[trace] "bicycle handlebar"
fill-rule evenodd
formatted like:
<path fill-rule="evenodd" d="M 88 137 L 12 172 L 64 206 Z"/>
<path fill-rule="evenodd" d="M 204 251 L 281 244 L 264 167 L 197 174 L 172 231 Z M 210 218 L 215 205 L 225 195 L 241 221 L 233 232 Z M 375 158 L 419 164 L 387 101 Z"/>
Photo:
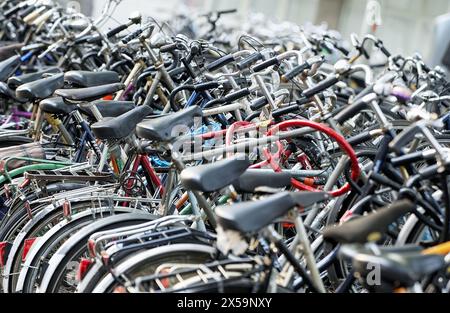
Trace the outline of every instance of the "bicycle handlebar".
<path fill-rule="evenodd" d="M 235 60 L 233 55 L 229 54 L 228 54 L 208 64 L 207 67 L 208 71 L 213 71 L 217 70 L 222 67 L 234 61 Z"/>
<path fill-rule="evenodd" d="M 370 94 L 365 96 L 346 107 L 335 116 L 334 119 L 340 124 L 341 124 L 351 117 L 355 116 L 358 112 L 367 107 L 369 103 L 377 98 L 376 94 L 372 93 Z"/>
<path fill-rule="evenodd" d="M 223 103 L 227 103 L 232 102 L 239 99 L 247 96 L 250 94 L 250 90 L 247 88 L 245 88 L 229 94 L 221 99 L 222 102 L 223 100 Z"/>
<path fill-rule="evenodd" d="M 123 24 L 118 26 L 117 27 L 112 29 L 106 33 L 106 37 L 109 38 L 110 38 L 121 32 L 129 27 L 129 25 L 127 24 Z"/>
<path fill-rule="evenodd" d="M 236 64 L 237 68 L 240 70 L 250 67 L 250 66 L 258 61 L 263 59 L 263 55 L 259 52 L 254 52 L 245 58 L 241 61 Z"/>
<path fill-rule="evenodd" d="M 159 48 L 160 52 L 163 53 L 170 52 L 176 49 L 177 49 L 177 43 L 172 43 L 164 45 Z"/>
<path fill-rule="evenodd" d="M 422 151 L 418 151 L 410 153 L 396 157 L 391 158 L 390 163 L 394 166 L 398 166 L 410 164 L 416 162 L 422 161 L 429 158 L 429 157 L 433 156 L 433 154 L 428 152 L 428 150 L 427 149 L 426 153 Z"/>
<path fill-rule="evenodd" d="M 198 92 L 205 91 L 211 89 L 217 88 L 220 86 L 219 82 L 215 81 L 210 81 L 212 82 L 208 82 L 197 84 L 192 87 L 194 87 L 193 89 Z"/>
<path fill-rule="evenodd" d="M 322 91 L 332 86 L 338 82 L 339 80 L 339 76 L 337 75 L 333 75 L 320 82 L 314 86 L 307 89 L 302 92 L 302 96 L 309 98 Z"/>
<path fill-rule="evenodd" d="M 256 65 L 252 67 L 253 72 L 259 72 L 271 66 L 280 64 L 279 63 L 279 61 L 277 57 L 273 57 Z"/>

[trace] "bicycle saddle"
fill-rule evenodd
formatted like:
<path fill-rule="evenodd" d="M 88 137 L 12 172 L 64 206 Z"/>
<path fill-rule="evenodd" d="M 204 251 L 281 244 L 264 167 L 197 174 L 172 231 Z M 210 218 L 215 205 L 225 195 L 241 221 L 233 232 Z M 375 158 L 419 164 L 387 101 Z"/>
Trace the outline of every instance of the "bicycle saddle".
<path fill-rule="evenodd" d="M 328 227 L 323 233 L 323 239 L 339 243 L 365 243 L 374 239 L 377 240 L 387 231 L 389 225 L 405 214 L 411 211 L 416 207 L 414 203 L 406 199 L 399 200 L 391 204 L 365 216 L 359 217 L 342 224 L 343 225 Z"/>
<path fill-rule="evenodd" d="M 147 115 L 152 113 L 152 109 L 146 105 L 141 105 L 117 117 L 106 118 L 99 122 L 92 124 L 91 128 L 96 137 L 103 140 L 114 139 L 121 139 L 126 137 L 132 133 L 135 129 L 137 124 L 143 120 Z"/>
<path fill-rule="evenodd" d="M 194 117 L 202 117 L 202 111 L 200 107 L 195 105 L 185 109 L 160 117 L 148 120 L 138 124 L 136 128 L 137 134 L 140 137 L 146 139 L 164 142 L 168 142 L 177 137 L 180 134 L 172 134 L 173 129 L 178 126 L 183 127 L 191 127 L 194 123 Z"/>
<path fill-rule="evenodd" d="M 21 62 L 20 60 L 20 56 L 13 56 L 1 62 L 0 63 L 0 81 L 5 81 L 16 71 L 19 66 Z"/>
<path fill-rule="evenodd" d="M 122 83 L 113 83 L 115 84 L 110 84 L 92 87 L 83 88 L 65 89 L 59 89 L 55 91 L 56 95 L 60 96 L 66 100 L 78 102 L 87 101 L 93 101 L 103 97 L 104 96 L 109 95 L 121 90 L 125 87 Z"/>
<path fill-rule="evenodd" d="M 216 191 L 229 185 L 239 177 L 251 164 L 246 155 L 239 155 L 232 158 L 222 160 L 212 163 L 189 167 L 183 170 L 180 175 L 182 185 L 187 189 L 205 192 Z"/>
<path fill-rule="evenodd" d="M 7 83 L 9 87 L 14 89 L 26 83 L 32 82 L 42 78 L 44 74 L 53 73 L 59 73 L 62 71 L 58 68 L 56 67 L 52 67 L 37 72 L 25 74 L 19 76 L 15 76 L 11 77 L 7 80 Z"/>
<path fill-rule="evenodd" d="M 117 117 L 135 108 L 134 101 L 125 101 L 103 100 L 98 100 L 93 102 L 92 102 L 97 108 L 100 112 L 103 117 Z M 89 106 L 81 104 L 79 107 L 80 111 L 90 117 L 94 117 L 94 116 Z"/>
<path fill-rule="evenodd" d="M 249 233 L 254 232 L 274 222 L 274 220 L 283 216 L 290 210 L 296 206 L 307 207 L 311 205 L 325 200 L 330 197 L 326 192 L 282 192 L 257 201 L 251 201 L 238 203 L 231 205 L 217 207 L 215 211 L 217 218 L 217 222 L 225 229 L 229 229 L 239 231 L 243 233 Z"/>
<path fill-rule="evenodd" d="M 59 73 L 54 75 L 50 77 L 44 78 L 24 84 L 20 86 L 16 89 L 16 95 L 17 97 L 26 99 L 30 101 L 41 99 L 44 99 L 52 95 L 56 90 L 64 85 L 63 73 Z"/>
<path fill-rule="evenodd" d="M 66 104 L 62 98 L 60 97 L 53 97 L 51 98 L 45 99 L 41 101 L 40 100 L 39 106 L 43 112 L 54 114 L 68 114 L 70 113 L 77 108 L 76 105 L 74 105 Z"/>
<path fill-rule="evenodd" d="M 251 193 L 255 191 L 258 187 L 281 188 L 288 187 L 291 185 L 291 174 L 287 172 L 277 172 L 255 169 L 248 169 L 233 183 L 233 187 L 237 190 L 243 192 L 247 192 Z"/>
<path fill-rule="evenodd" d="M 379 272 L 383 281 L 388 282 L 394 287 L 409 287 L 426 276 L 431 274 L 443 268 L 445 264 L 444 256 L 438 255 L 429 255 L 421 254 L 421 248 L 416 246 L 416 248 L 412 247 L 408 249 L 407 247 L 378 247 L 378 252 L 374 253 L 368 246 L 342 246 L 341 253 L 347 257 L 351 257 L 355 271 L 363 277 L 365 277 L 374 270 L 374 266 L 379 266 Z"/>
<path fill-rule="evenodd" d="M 117 83 L 121 81 L 117 72 L 111 71 L 92 72 L 90 71 L 69 71 L 65 73 L 64 78 L 65 81 L 70 83 L 75 84 L 81 87 L 91 87 L 108 84 Z"/>
<path fill-rule="evenodd" d="M 13 99 L 16 101 L 21 102 L 26 102 L 26 100 L 24 99 L 17 98 L 14 91 L 10 89 L 6 83 L 2 82 L 0 82 L 0 97 L 12 98 Z"/>

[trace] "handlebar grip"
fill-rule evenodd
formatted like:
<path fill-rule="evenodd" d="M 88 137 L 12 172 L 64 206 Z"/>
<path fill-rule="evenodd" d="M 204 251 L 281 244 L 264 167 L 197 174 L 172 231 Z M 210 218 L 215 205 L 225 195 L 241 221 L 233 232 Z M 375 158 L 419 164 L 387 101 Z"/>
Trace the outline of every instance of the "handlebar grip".
<path fill-rule="evenodd" d="M 210 71 L 214 71 L 230 63 L 230 62 L 234 61 L 234 59 L 233 55 L 229 54 L 227 55 L 222 57 L 212 62 L 207 65 L 207 70 Z"/>
<path fill-rule="evenodd" d="M 106 37 L 109 38 L 114 36 L 119 33 L 128 28 L 128 24 L 123 24 L 107 32 Z"/>
<path fill-rule="evenodd" d="M 27 15 L 23 18 L 23 21 L 28 24 L 30 24 L 36 19 L 44 12 L 46 8 L 44 7 L 39 7 L 31 13 Z"/>
<path fill-rule="evenodd" d="M 295 77 L 301 73 L 305 70 L 309 68 L 309 65 L 306 61 L 305 63 L 295 66 L 294 68 L 282 75 L 282 80 L 286 82 L 290 80 Z"/>
<path fill-rule="evenodd" d="M 423 63 L 422 64 L 423 71 L 424 69 L 426 72 L 430 72 L 431 70 L 429 66 Z"/>
<path fill-rule="evenodd" d="M 267 104 L 268 104 L 267 98 L 263 96 L 251 102 L 250 106 L 251 110 L 255 111 L 260 109 L 266 105 Z"/>
<path fill-rule="evenodd" d="M 36 9 L 36 6 L 35 5 L 31 5 L 21 11 L 19 13 L 20 18 L 24 18 L 25 17 L 31 13 Z"/>
<path fill-rule="evenodd" d="M 335 116 L 334 118 L 340 125 L 348 119 L 354 116 L 360 111 L 366 107 L 368 106 L 368 105 L 376 95 L 372 94 L 370 94 L 358 100 L 346 107 Z"/>
<path fill-rule="evenodd" d="M 283 115 L 290 113 L 292 113 L 298 110 L 299 108 L 297 104 L 295 104 L 282 108 L 278 109 L 272 112 L 272 117 L 277 118 Z"/>
<path fill-rule="evenodd" d="M 75 39 L 74 43 L 76 44 L 80 44 L 88 42 L 88 41 L 91 37 L 93 35 L 85 35 L 85 36 Z"/>
<path fill-rule="evenodd" d="M 159 48 L 161 49 L 159 49 L 161 53 L 169 52 L 175 50 L 177 47 L 177 43 L 173 43 L 165 45 L 164 45 Z"/>
<path fill-rule="evenodd" d="M 389 51 L 384 47 L 385 46 L 381 44 L 380 47 L 381 52 L 386 55 L 387 58 L 388 56 L 388 59 L 391 55 Z"/>
<path fill-rule="evenodd" d="M 21 8 L 20 4 L 17 5 L 6 11 L 5 10 L 4 16 L 8 18 L 9 17 L 10 17 L 19 11 Z"/>
<path fill-rule="evenodd" d="M 310 102 L 310 99 L 308 98 L 301 98 L 299 99 L 298 99 L 295 101 L 299 107 L 300 106 Z M 319 98 L 321 98 L 320 96 Z M 321 100 L 323 100 L 322 98 Z"/>
<path fill-rule="evenodd" d="M 439 168 L 441 167 L 437 164 L 435 164 L 422 169 L 421 169 L 420 173 L 420 177 L 423 179 L 427 179 L 436 175 L 439 173 Z"/>
<path fill-rule="evenodd" d="M 351 137 L 347 139 L 347 141 L 350 145 L 355 146 L 368 141 L 372 139 L 372 137 L 369 131 L 366 131 Z"/>
<path fill-rule="evenodd" d="M 381 46 L 381 50 L 388 58 L 392 55 L 391 54 L 389 51 L 388 52 L 384 46 Z"/>
<path fill-rule="evenodd" d="M 302 96 L 309 98 L 322 91 L 332 86 L 338 82 L 340 78 L 336 75 L 327 78 L 316 85 L 310 88 L 305 90 L 302 92 Z"/>
<path fill-rule="evenodd" d="M 220 15 L 223 14 L 227 14 L 236 13 L 237 11 L 237 9 L 230 9 L 226 10 L 221 10 L 216 12 Z"/>
<path fill-rule="evenodd" d="M 102 41 L 102 37 L 98 34 L 92 36 L 86 39 L 87 43 L 98 43 Z"/>
<path fill-rule="evenodd" d="M 338 50 L 346 56 L 348 56 L 350 52 L 349 50 L 348 50 L 344 47 L 342 45 L 336 44 L 335 46 L 337 50 Z"/>
<path fill-rule="evenodd" d="M 249 67 L 250 66 L 260 60 L 263 59 L 263 55 L 259 52 L 255 52 L 251 54 L 238 63 L 237 64 L 237 68 L 240 70 L 242 70 Z"/>
<path fill-rule="evenodd" d="M 397 157 L 391 158 L 390 163 L 394 166 L 398 166 L 405 165 L 424 160 L 424 155 L 422 151 L 418 151 L 416 152 L 410 153 L 403 155 Z"/>
<path fill-rule="evenodd" d="M 228 103 L 239 99 L 245 97 L 250 94 L 250 92 L 248 88 L 244 88 L 246 89 L 242 89 L 228 95 L 222 98 L 222 102 L 224 103 Z"/>
<path fill-rule="evenodd" d="M 217 88 L 221 85 L 216 81 L 210 81 L 212 82 L 207 82 L 194 85 L 194 90 L 197 91 L 203 91 L 211 89 Z"/>
<path fill-rule="evenodd" d="M 273 57 L 256 65 L 252 68 L 253 72 L 258 72 L 263 70 L 269 67 L 270 66 L 279 64 L 279 60 L 275 57 Z"/>
<path fill-rule="evenodd" d="M 143 29 L 139 29 L 135 31 L 123 38 L 122 41 L 125 45 L 126 44 L 132 40 L 138 37 L 143 31 Z"/>
<path fill-rule="evenodd" d="M 250 87 L 252 83 L 251 82 L 247 77 L 236 77 L 234 80 L 237 85 L 242 88 Z M 221 83 L 224 89 L 229 90 L 229 89 L 233 89 L 235 85 L 230 83 L 228 80 L 226 81 L 222 81 Z"/>
<path fill-rule="evenodd" d="M 360 110 L 364 109 L 367 105 L 367 103 L 363 101 L 358 101 L 348 106 L 338 113 L 334 118 L 339 124 L 342 124 L 347 120 L 356 115 Z"/>

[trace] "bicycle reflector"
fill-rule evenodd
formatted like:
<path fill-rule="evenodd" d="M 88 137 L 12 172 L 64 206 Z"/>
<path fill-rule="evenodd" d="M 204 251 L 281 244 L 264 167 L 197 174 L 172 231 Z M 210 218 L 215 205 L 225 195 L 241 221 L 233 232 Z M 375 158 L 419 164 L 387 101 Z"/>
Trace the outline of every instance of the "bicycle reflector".
<path fill-rule="evenodd" d="M 169 278 L 161 278 L 160 281 L 164 288 L 169 288 L 170 284 L 170 282 Z M 165 275 L 170 274 L 170 269 L 168 268 L 163 268 L 160 272 L 161 275 Z"/>
<path fill-rule="evenodd" d="M 4 189 L 6 198 L 7 200 L 11 199 L 11 197 L 12 193 L 8 184 L 6 184 L 5 186 L 4 184 Z"/>
<path fill-rule="evenodd" d="M 11 245 L 11 243 L 7 242 L 0 242 L 0 267 L 4 267 L 6 263 L 6 257 L 9 252 Z"/>
<path fill-rule="evenodd" d="M 95 257 L 95 241 L 91 239 L 89 239 L 87 245 L 89 253 L 89 254 L 91 257 Z"/>
<path fill-rule="evenodd" d="M 72 212 L 71 207 L 71 203 L 66 198 L 63 204 L 63 214 L 66 219 L 70 220 L 71 218 L 71 214 Z"/>
<path fill-rule="evenodd" d="M 28 217 L 30 218 L 28 219 L 32 219 L 33 217 L 31 207 L 30 202 L 27 200 L 24 205 L 26 209 Z"/>
<path fill-rule="evenodd" d="M 22 261 L 23 263 L 26 259 L 26 257 L 30 249 L 38 237 L 32 237 L 34 238 L 29 238 L 25 239 L 24 244 L 24 246 L 22 256 Z"/>
<path fill-rule="evenodd" d="M 93 263 L 90 259 L 84 258 L 83 257 L 80 261 L 78 268 L 78 270 L 76 276 L 77 281 L 79 281 L 80 282 L 84 277 L 86 273 L 92 264 Z"/>
<path fill-rule="evenodd" d="M 102 251 L 101 254 L 102 261 L 104 265 L 104 266 L 108 266 L 110 261 L 109 254 L 106 253 L 106 251 Z"/>

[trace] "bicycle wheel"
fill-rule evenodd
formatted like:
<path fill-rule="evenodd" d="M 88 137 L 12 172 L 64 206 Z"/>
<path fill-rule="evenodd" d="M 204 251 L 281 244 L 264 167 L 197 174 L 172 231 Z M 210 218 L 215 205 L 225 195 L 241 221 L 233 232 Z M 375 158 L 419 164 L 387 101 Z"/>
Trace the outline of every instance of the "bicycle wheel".
<path fill-rule="evenodd" d="M 216 253 L 216 249 L 210 246 L 195 244 L 173 244 L 175 245 L 164 246 L 141 252 L 126 259 L 120 263 L 115 268 L 115 272 L 117 276 L 124 275 L 130 280 L 134 279 L 140 276 L 153 274 L 159 265 L 166 263 L 203 264 L 214 259 L 213 255 Z M 111 274 L 107 274 L 96 286 L 93 290 L 94 293 L 111 293 L 118 287 L 122 286 L 122 282 L 118 282 Z"/>
<path fill-rule="evenodd" d="M 46 267 L 48 261 L 61 245 L 80 229 L 96 220 L 110 216 L 112 213 L 108 208 L 100 208 L 94 213 L 85 211 L 74 215 L 70 221 L 64 220 L 56 225 L 42 237 L 40 239 L 32 248 L 28 253 L 19 275 L 15 289 L 15 292 L 30 293 L 35 292 L 38 282 L 40 272 Z M 115 208 L 114 214 L 132 213 L 133 209 L 127 208 Z"/>
<path fill-rule="evenodd" d="M 88 257 L 87 245 L 87 241 L 90 235 L 97 232 L 146 222 L 158 218 L 154 215 L 141 213 L 129 213 L 116 216 L 111 216 L 100 220 L 82 228 L 67 240 L 53 255 L 48 262 L 48 266 L 43 275 L 42 280 L 36 292 L 48 292 L 52 293 L 63 292 L 74 292 L 76 289 L 76 285 L 68 285 L 66 281 L 67 277 L 73 277 L 76 266 L 82 257 Z M 73 268 L 68 268 L 69 264 Z"/>
<path fill-rule="evenodd" d="M 12 236 L 7 239 L 13 243 L 13 244 L 8 254 L 7 260 L 3 270 L 3 288 L 4 292 L 12 292 L 15 290 L 15 286 L 17 279 L 16 275 L 11 277 L 10 273 L 17 273 L 20 269 L 22 262 L 22 257 L 25 240 L 28 238 L 35 238 L 43 236 L 48 231 L 64 219 L 64 213 L 62 207 L 64 202 L 61 202 L 54 205 L 52 204 L 45 207 L 36 214 L 31 221 L 27 219 L 27 223 L 22 227 L 16 230 L 18 236 Z M 78 202 L 72 200 L 72 214 L 92 209 L 92 202 L 90 201 L 83 200 Z M 106 202 L 102 204 L 108 207 Z"/>

